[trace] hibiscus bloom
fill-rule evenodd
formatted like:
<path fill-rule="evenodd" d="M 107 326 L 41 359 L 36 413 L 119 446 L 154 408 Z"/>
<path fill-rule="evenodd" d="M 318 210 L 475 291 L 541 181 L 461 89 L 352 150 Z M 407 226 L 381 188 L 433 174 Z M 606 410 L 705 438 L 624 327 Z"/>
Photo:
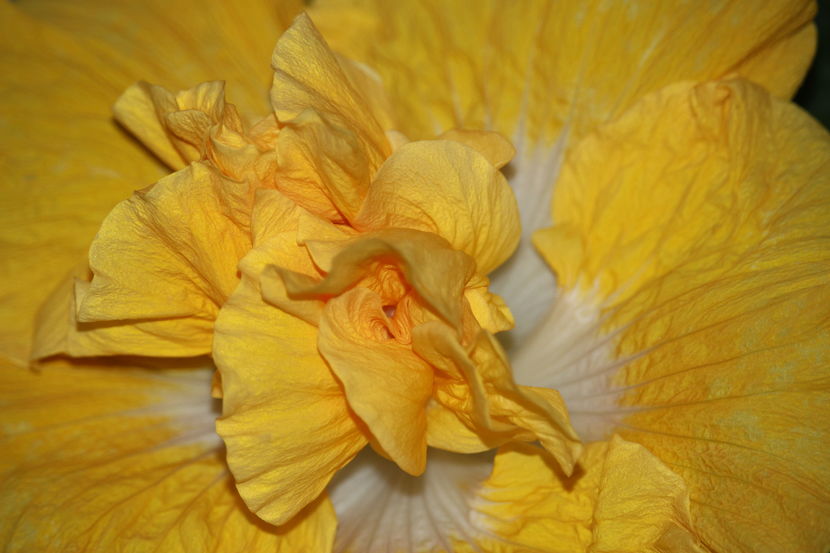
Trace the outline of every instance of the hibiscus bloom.
<path fill-rule="evenodd" d="M 486 127 L 516 136 L 510 117 L 478 121 L 465 110 L 451 125 L 393 95 L 385 117 L 379 90 L 360 68 L 332 58 L 307 24 L 291 30 L 275 51 L 275 115 L 252 125 L 224 100 L 220 84 L 207 84 L 176 94 L 144 84 L 129 89 L 116 106 L 117 117 L 173 169 L 195 162 L 118 206 L 105 220 L 90 254 L 93 279 L 84 268 L 52 297 L 38 323 L 37 354 L 191 356 L 213 352 L 223 378 L 211 383 L 207 357 L 178 360 L 129 359 L 45 364 L 37 376 L 9 369 L 4 378 L 5 421 L 11 451 L 4 489 L 4 539 L 12 549 L 326 550 L 332 547 L 336 511 L 338 550 L 514 549 L 519 550 L 819 550 L 827 545 L 827 463 L 820 445 L 828 430 L 798 412 L 826 410 L 826 308 L 826 269 L 827 133 L 794 108 L 743 80 L 663 86 L 678 78 L 714 78 L 736 70 L 786 96 L 798 83 L 810 40 L 809 11 L 792 8 L 757 13 L 739 46 L 697 72 L 671 60 L 679 75 L 633 87 L 631 97 L 602 85 L 619 109 L 602 112 L 565 100 L 565 115 L 507 89 L 481 103 L 465 88 L 434 99 L 395 72 L 395 41 L 384 45 L 388 66 L 370 51 L 354 52 L 379 68 L 389 90 L 416 91 L 437 114 L 451 97 L 456 106 L 498 104 L 535 130 L 521 130 L 514 177 L 525 238 L 513 261 L 493 276 L 519 322 L 507 349 L 521 387 L 512 383 L 499 347 L 487 334 L 504 329 L 511 317 L 487 290 L 485 275 L 501 263 L 520 237 L 496 167 L 508 159 L 502 140 L 482 132 L 451 131 L 440 140 L 406 143 L 454 127 Z M 105 26 L 86 44 L 11 14 L 22 36 L 44 37 L 27 52 L 49 52 L 40 63 L 54 63 L 60 48 L 82 60 L 106 55 L 96 40 L 116 40 Z M 551 227 L 536 234 L 536 244 L 558 276 L 559 293 L 527 247 L 530 234 L 547 223 L 531 193 L 548 187 L 560 162 Z M 345 467 L 322 497 L 321 486 L 367 442 L 408 472 L 420 473 L 424 441 L 457 453 L 430 452 L 425 476 L 412 477 L 368 449 Z M 580 434 L 592 441 L 571 475 L 575 449 L 554 388 L 562 390 Z M 221 426 L 241 500 L 226 474 L 209 395 L 210 388 L 224 402 Z M 396 391 L 387 371 L 374 371 L 381 393 L 364 378 L 380 364 L 407 367 L 409 379 Z M 25 351 L 18 332 L 29 320 L 7 316 L 8 356 Z M 91 166 L 103 179 L 125 179 L 100 167 L 134 168 L 95 151 Z M 59 9 L 44 13 L 68 28 L 90 24 Z M 41 212 L 34 240 L 55 241 Z M 432 377 L 427 394 L 413 401 L 418 375 Z M 688 37 L 645 33 L 658 46 Z M 497 455 L 459 455 L 505 443 Z M 40 165 L 20 171 L 19 187 L 32 180 Z M 402 50 L 418 55 L 429 34 Z M 751 504 L 749 512 L 731 513 L 735 500 Z M 14 294 L 18 309 L 37 300 Z M 405 132 L 384 136 L 373 123 Z M 442 194 L 457 201 L 452 219 Z M 550 453 L 522 443 L 537 438 Z M 568 126 L 568 143 L 555 138 Z M 373 20 L 349 9 L 350 18 Z M 52 198 L 46 207 L 67 209 Z"/>

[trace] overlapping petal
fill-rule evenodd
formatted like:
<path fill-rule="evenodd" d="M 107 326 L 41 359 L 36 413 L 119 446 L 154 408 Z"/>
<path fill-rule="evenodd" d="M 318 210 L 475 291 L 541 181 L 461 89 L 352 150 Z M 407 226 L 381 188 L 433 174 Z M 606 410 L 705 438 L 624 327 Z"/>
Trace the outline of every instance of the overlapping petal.
<path fill-rule="evenodd" d="M 132 79 L 117 52 L 92 52 L 76 39 L 19 14 L 16 4 L 0 3 L 0 60 L 3 78 L 3 101 L 0 105 L 0 169 L 3 175 L 0 197 L 0 239 L 4 245 L 0 268 L 0 356 L 25 364 L 29 357 L 35 311 L 58 281 L 83 259 L 89 243 L 105 214 L 131 191 L 159 178 L 160 166 L 139 149 L 110 121 L 110 106 Z"/>
<path fill-rule="evenodd" d="M 538 244 L 566 287 L 599 292 L 604 312 L 604 326 L 625 366 L 609 365 L 604 394 L 614 397 L 620 406 L 609 411 L 621 420 L 617 430 L 628 439 L 644 444 L 688 483 L 694 521 L 712 549 L 741 551 L 822 550 L 830 538 L 822 526 L 828 518 L 829 458 L 823 446 L 828 434 L 828 406 L 828 271 L 830 267 L 827 240 L 830 187 L 830 135 L 797 108 L 774 99 L 758 87 L 739 80 L 698 85 L 681 83 L 646 98 L 626 115 L 585 141 L 567 164 L 554 199 L 554 217 L 559 224 L 538 234 Z"/>
<path fill-rule="evenodd" d="M 347 2 L 323 0 L 312 7 L 313 17 L 335 48 L 370 64 L 384 79 L 394 107 L 396 126 L 412 138 L 423 138 L 451 128 L 491 129 L 519 139 L 553 141 L 566 124 L 577 138 L 601 121 L 620 114 L 645 94 L 680 80 L 709 80 L 737 72 L 785 97 L 792 95 L 807 71 L 815 45 L 815 30 L 811 23 L 816 8 L 813 1 L 695 2 L 682 5 L 659 3 L 630 3 L 605 0 L 516 2 L 496 0 L 479 3 L 474 10 L 464 1 L 409 0 L 389 6 L 378 0 Z M 343 29 L 343 21 L 349 21 L 359 30 Z"/>

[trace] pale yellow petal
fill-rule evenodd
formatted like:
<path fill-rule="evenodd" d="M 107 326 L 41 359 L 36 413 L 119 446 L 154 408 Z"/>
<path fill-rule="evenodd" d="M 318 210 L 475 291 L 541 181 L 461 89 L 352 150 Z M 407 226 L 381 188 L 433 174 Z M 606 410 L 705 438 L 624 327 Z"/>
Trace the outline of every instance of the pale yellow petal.
<path fill-rule="evenodd" d="M 465 0 L 404 0 L 391 6 L 381 0 L 350 2 L 326 0 L 314 4 L 310 12 L 334 47 L 373 66 L 383 78 L 396 111 L 396 127 L 414 139 L 429 137 L 451 128 L 493 129 L 518 140 L 526 138 L 533 142 L 553 140 L 566 126 L 576 139 L 599 123 L 622 112 L 644 95 L 678 80 L 710 80 L 737 72 L 783 95 L 792 94 L 805 74 L 815 47 L 813 33 L 807 30 L 817 8 L 812 0 L 755 0 L 748 2 L 690 2 L 686 3 L 590 1 L 575 0 L 516 2 L 509 0 L 488 0 L 471 5 Z M 344 21 L 358 28 L 344 28 Z"/>
<path fill-rule="evenodd" d="M 39 551 L 66 553 L 78 551 L 187 552 L 197 549 L 228 553 L 241 553 L 258 549 L 288 553 L 301 550 L 330 551 L 337 521 L 327 499 L 316 504 L 289 525 L 278 529 L 263 522 L 250 513 L 235 491 L 226 467 L 221 444 L 213 430 L 214 402 L 210 396 L 210 370 L 191 367 L 176 371 L 142 370 L 127 366 L 75 366 L 48 364 L 33 372 L 5 365 L 0 372 L 0 439 L 4 445 L 0 468 L 0 537 L 6 551 L 24 553 Z"/>
<path fill-rule="evenodd" d="M 645 445 L 688 483 L 695 525 L 712 549 L 766 552 L 824 550 L 830 539 L 825 522 L 830 516 L 830 457 L 827 450 L 830 385 L 826 372 L 830 357 L 830 283 L 830 247 L 830 134 L 796 107 L 771 97 L 757 86 L 738 80 L 698 85 L 680 83 L 645 99 L 627 114 L 584 141 L 567 162 L 554 197 L 554 219 L 561 225 L 540 234 L 538 242 L 565 287 L 600 294 L 606 331 L 612 331 L 616 358 L 629 360 L 619 371 L 609 372 L 610 389 L 620 406 L 609 413 L 621 421 L 616 431 Z"/>
<path fill-rule="evenodd" d="M 327 302 L 320 323 L 318 348 L 343 387 L 349 406 L 366 425 L 384 452 L 406 472 L 417 476 L 424 471 L 427 457 L 426 420 L 426 405 L 433 393 L 433 369 L 413 352 L 410 346 L 395 339 L 391 331 L 391 319 L 384 313 L 382 299 L 378 294 L 365 288 L 354 288 Z"/>
<path fill-rule="evenodd" d="M 350 411 L 341 387 L 317 351 L 317 328 L 263 301 L 256 278 L 270 258 L 267 247 L 250 251 L 241 264 L 243 281 L 221 310 L 217 321 L 213 354 L 222 376 L 223 396 L 223 418 L 217 422 L 217 430 L 226 443 L 229 464 L 239 491 L 248 506 L 261 518 L 275 524 L 285 523 L 322 494 L 332 476 L 352 459 L 367 441 Z"/>
<path fill-rule="evenodd" d="M 529 550 L 550 553 L 571 553 L 584 551 L 594 553 L 701 553 L 708 551 L 700 542 L 691 524 L 689 510 L 689 495 L 682 479 L 642 446 L 615 437 L 611 441 L 589 444 L 574 475 L 566 478 L 540 450 L 526 445 L 515 445 L 503 448 L 496 457 L 493 472 L 485 483 L 474 507 L 481 517 L 481 525 L 507 543 L 495 539 L 485 543 L 488 549 L 506 553 Z"/>
<path fill-rule="evenodd" d="M 399 148 L 381 168 L 353 224 L 359 229 L 408 228 L 436 233 L 448 241 L 454 248 L 466 252 L 476 260 L 478 273 L 487 274 L 498 266 L 512 254 L 519 240 L 520 230 L 518 210 L 515 199 L 505 178 L 487 159 L 474 149 L 454 141 L 441 140 L 410 143 Z"/>

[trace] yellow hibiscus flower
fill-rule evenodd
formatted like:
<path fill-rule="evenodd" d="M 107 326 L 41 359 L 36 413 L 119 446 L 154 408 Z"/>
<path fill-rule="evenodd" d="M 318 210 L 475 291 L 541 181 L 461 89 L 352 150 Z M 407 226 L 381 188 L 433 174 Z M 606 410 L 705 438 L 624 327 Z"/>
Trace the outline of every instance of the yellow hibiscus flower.
<path fill-rule="evenodd" d="M 10 366 L 26 356 L 29 315 L 48 282 L 69 268 L 89 237 L 82 225 L 118 197 L 76 194 L 88 182 L 152 182 L 157 166 L 139 155 L 112 156 L 131 144 L 113 139 L 95 149 L 63 143 L 52 129 L 58 116 L 85 115 L 107 93 L 80 68 L 115 67 L 106 84 L 119 83 L 141 60 L 110 52 L 104 45 L 147 45 L 149 52 L 178 52 L 175 41 L 220 20 L 217 56 L 255 51 L 258 38 L 220 5 L 155 11 L 143 5 L 132 17 L 195 24 L 156 43 L 106 23 L 107 9 L 84 11 L 73 6 L 34 4 L 25 8 L 64 29 L 45 26 L 5 9 L 15 37 L 3 43 L 17 109 L 3 113 L 16 132 L 3 137 L 12 153 L 48 140 L 43 157 L 9 159 L 17 201 L 53 173 L 62 176 L 47 200 L 38 189 L 30 211 L 11 213 L 9 269 L 30 269 L 37 282 L 14 280 L 4 318 L 3 427 L 10 453 L 3 463 L 3 540 L 10 550 L 431 550 L 556 551 L 819 550 L 827 545 L 827 463 L 820 445 L 828 429 L 803 419 L 797 411 L 827 412 L 825 308 L 827 259 L 819 237 L 826 223 L 828 136 L 798 110 L 741 80 L 662 87 L 678 78 L 715 78 L 736 70 L 784 95 L 792 91 L 804 70 L 811 37 L 809 6 L 772 7 L 745 20 L 723 12 L 711 19 L 747 25 L 735 53 L 702 56 L 705 68 L 673 62 L 664 82 L 643 71 L 622 89 L 597 85 L 620 105 L 604 112 L 581 105 L 578 78 L 558 109 L 543 109 L 538 90 L 522 103 L 508 87 L 481 100 L 462 87 L 436 99 L 395 69 L 396 53 L 459 52 L 427 39 L 407 45 L 405 33 L 374 52 L 352 36 L 356 54 L 379 68 L 392 95 L 387 115 L 379 86 L 361 67 L 334 58 L 304 19 L 281 39 L 274 56 L 273 115 L 254 123 L 241 114 L 262 112 L 256 101 L 225 104 L 220 83 L 208 83 L 176 94 L 148 85 L 132 86 L 116 105 L 117 118 L 173 169 L 182 169 L 119 205 L 106 219 L 90 252 L 92 279 L 83 266 L 40 314 L 35 354 L 196 356 L 213 352 L 223 378 L 211 382 L 208 357 L 43 362 L 36 376 Z M 509 117 L 478 121 L 473 111 L 448 124 L 435 116 L 449 99 L 456 106 L 502 105 L 547 115 L 512 117 L 526 122 L 512 181 L 524 226 L 519 252 L 492 276 L 520 322 L 505 344 L 520 385 L 513 384 L 500 346 L 489 336 L 510 324 L 510 315 L 487 287 L 487 278 L 520 240 L 512 201 L 497 170 L 511 154 L 498 136 L 461 127 L 493 128 L 517 136 Z M 548 187 L 561 163 L 553 200 L 553 226 L 534 235 L 537 245 L 559 277 L 559 293 L 527 247 L 530 233 L 546 223 L 530 186 Z M 629 26 L 647 21 L 660 31 L 646 36 L 657 50 L 691 39 L 668 31 L 681 18 L 710 11 L 630 14 Z M 147 78 L 172 85 L 193 66 L 158 54 L 149 58 Z M 232 486 L 214 427 L 210 389 L 224 403 L 220 430 L 244 505 Z M 578 431 L 592 441 L 572 472 L 578 450 L 555 388 L 563 391 Z M 335 19 L 367 23 L 360 32 L 374 32 L 375 14 L 335 5 Z M 99 90 L 89 98 L 35 84 L 47 68 L 56 82 Z M 247 5 L 273 36 L 290 21 L 291 7 L 281 16 Z M 229 88 L 257 74 L 234 56 Z M 599 5 L 580 15 L 588 21 L 625 21 Z M 513 18 L 516 34 L 554 18 L 527 9 L 531 24 Z M 326 497 L 321 488 L 368 440 L 373 446 L 337 473 Z M 95 109 L 88 129 L 101 130 L 114 134 Z M 483 9 L 469 28 L 483 30 L 493 13 Z M 406 101 L 408 93 L 423 94 L 425 114 Z M 460 455 L 505 443 L 499 454 Z M 556 57 L 541 56 L 543 69 L 562 66 Z M 63 228 L 66 220 L 79 221 L 77 237 Z M 733 512 L 735 500 L 751 504 L 749 512 Z M 447 129 L 439 140 L 408 142 Z M 432 450 L 424 468 L 426 443 L 457 453 Z M 90 28 L 81 42 L 64 33 Z M 411 13 L 442 14 L 418 4 Z M 568 126 L 569 147 L 555 136 Z M 539 439 L 547 453 L 522 441 Z"/>

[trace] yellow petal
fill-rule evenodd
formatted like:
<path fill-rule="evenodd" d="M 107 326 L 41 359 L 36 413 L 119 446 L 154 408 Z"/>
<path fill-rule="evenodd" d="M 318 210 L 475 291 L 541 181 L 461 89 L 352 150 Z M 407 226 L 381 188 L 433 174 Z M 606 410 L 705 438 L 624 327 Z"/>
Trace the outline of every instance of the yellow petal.
<path fill-rule="evenodd" d="M 646 98 L 631 111 L 582 143 L 565 166 L 554 199 L 554 219 L 562 225 L 540 235 L 538 242 L 565 287 L 598 291 L 603 302 L 605 329 L 612 333 L 617 358 L 630 360 L 614 376 L 608 393 L 618 396 L 621 435 L 645 445 L 688 482 L 695 524 L 713 550 L 823 550 L 830 539 L 825 523 L 830 515 L 830 467 L 826 450 L 830 397 L 826 371 L 830 358 L 830 283 L 830 250 L 827 239 L 830 222 L 830 135 L 796 107 L 774 99 L 757 86 L 738 80 L 698 85 L 678 84 Z"/>
<path fill-rule="evenodd" d="M 483 485 L 480 500 L 475 505 L 485 528 L 510 544 L 499 551 L 540 551 L 558 553 L 586 551 L 592 553 L 683 553 L 708 551 L 699 542 L 690 520 L 688 492 L 682 479 L 643 447 L 615 436 L 611 441 L 589 444 L 574 476 L 566 477 L 553 466 L 545 455 L 531 446 L 517 444 L 502 449 L 496 457 L 493 473 Z M 492 547 L 498 547 L 498 540 L 493 540 Z"/>
<path fill-rule="evenodd" d="M 245 230 L 249 225 L 247 185 L 225 180 L 212 169 L 204 165 L 195 164 L 162 180 L 118 205 L 104 221 L 90 249 L 90 266 L 94 276 L 89 286 L 78 289 L 77 321 L 91 326 L 79 330 L 92 333 L 104 322 L 103 328 L 129 327 L 139 321 L 158 331 L 155 339 L 149 332 L 146 337 L 144 355 L 170 354 L 171 334 L 178 336 L 190 332 L 194 336 L 178 355 L 191 355 L 210 352 L 211 339 L 210 326 L 219 308 L 237 284 L 236 264 L 250 247 L 250 238 Z"/>
<path fill-rule="evenodd" d="M 519 240 L 520 231 L 518 210 L 515 199 L 503 175 L 480 153 L 457 142 L 442 140 L 411 143 L 400 147 L 382 167 L 372 185 L 354 224 L 357 229 L 409 228 L 436 233 L 448 241 L 454 248 L 466 252 L 476 260 L 478 273 L 488 274 L 512 254 Z"/>
<path fill-rule="evenodd" d="M 426 405 L 433 392 L 433 369 L 412 351 L 411 347 L 394 339 L 390 330 L 391 321 L 384 312 L 381 296 L 365 288 L 355 288 L 327 302 L 320 323 L 318 345 L 320 352 L 342 384 L 350 407 L 368 427 L 384 452 L 406 472 L 416 475 L 423 473 L 426 463 Z"/>
<path fill-rule="evenodd" d="M 782 95 L 792 95 L 809 67 L 815 44 L 810 22 L 817 8 L 811 0 L 671 4 L 568 0 L 558 1 L 517 2 L 493 0 L 471 7 L 467 1 L 408 0 L 396 3 L 393 10 L 380 0 L 357 2 L 324 1 L 312 5 L 311 13 L 335 48 L 373 66 L 383 78 L 395 109 L 396 127 L 414 139 L 427 138 L 451 128 L 490 129 L 520 141 L 552 141 L 566 125 L 576 139 L 599 123 L 622 112 L 644 95 L 678 80 L 712 80 L 736 72 Z M 345 29 L 345 22 L 358 28 Z"/>
<path fill-rule="evenodd" d="M 213 431 L 214 403 L 209 394 L 211 371 L 191 367 L 180 371 L 143 370 L 125 366 L 72 366 L 49 364 L 34 372 L 4 365 L 0 371 L 0 406 L 4 452 L 0 464 L 0 538 L 8 552 L 48 551 L 53 552 L 87 551 L 186 552 L 194 549 L 244 553 L 254 548 L 287 553 L 300 550 L 328 551 L 333 541 L 336 520 L 327 499 L 316 504 L 289 525 L 278 529 L 252 516 L 234 490 L 224 462 L 221 444 Z"/>
<path fill-rule="evenodd" d="M 322 493 L 332 476 L 352 459 L 367 441 L 349 410 L 340 385 L 317 351 L 317 329 L 308 323 L 268 304 L 262 299 L 256 278 L 262 271 L 268 255 L 255 248 L 241 264 L 244 279 L 223 307 L 217 320 L 213 354 L 222 376 L 223 396 L 223 418 L 217 422 L 217 430 L 226 443 L 229 465 L 245 503 L 261 518 L 276 525 L 287 522 Z"/>
<path fill-rule="evenodd" d="M 0 288 L 4 293 L 0 306 L 0 355 L 23 363 L 28 359 L 35 311 L 57 282 L 82 260 L 100 222 L 113 205 L 136 189 L 160 178 L 160 166 L 133 143 L 111 122 L 110 107 L 120 92 L 134 77 L 124 74 L 115 54 L 94 52 L 59 31 L 37 24 L 18 12 L 19 5 L 5 2 L 0 3 L 0 61 L 4 90 L 0 110 L 0 141 L 2 181 L 0 195 Z"/>
<path fill-rule="evenodd" d="M 230 5 L 219 0 L 195 1 L 187 0 L 143 2 L 139 4 L 121 3 L 114 4 L 99 0 L 86 0 L 70 4 L 58 1 L 26 2 L 20 7 L 34 17 L 60 28 L 85 42 L 97 53 L 115 53 L 122 58 L 118 65 L 98 64 L 96 74 L 122 69 L 131 77 L 120 86 L 121 91 L 140 78 L 174 90 L 178 90 L 219 77 L 226 81 L 234 102 L 247 114 L 264 114 L 268 106 L 263 94 L 271 77 L 270 69 L 263 61 L 268 59 L 275 41 L 302 7 L 302 3 L 294 0 L 271 2 L 264 0 L 243 0 Z"/>
<path fill-rule="evenodd" d="M 288 126 L 279 134 L 278 151 L 282 189 L 289 195 L 317 189 L 330 200 L 331 206 L 322 205 L 313 211 L 333 219 L 339 214 L 350 220 L 355 215 L 377 169 L 391 151 L 382 128 L 371 111 L 366 97 L 355 88 L 334 56 L 307 16 L 301 15 L 279 41 L 272 57 L 272 65 L 275 71 L 271 99 L 277 118 Z"/>

